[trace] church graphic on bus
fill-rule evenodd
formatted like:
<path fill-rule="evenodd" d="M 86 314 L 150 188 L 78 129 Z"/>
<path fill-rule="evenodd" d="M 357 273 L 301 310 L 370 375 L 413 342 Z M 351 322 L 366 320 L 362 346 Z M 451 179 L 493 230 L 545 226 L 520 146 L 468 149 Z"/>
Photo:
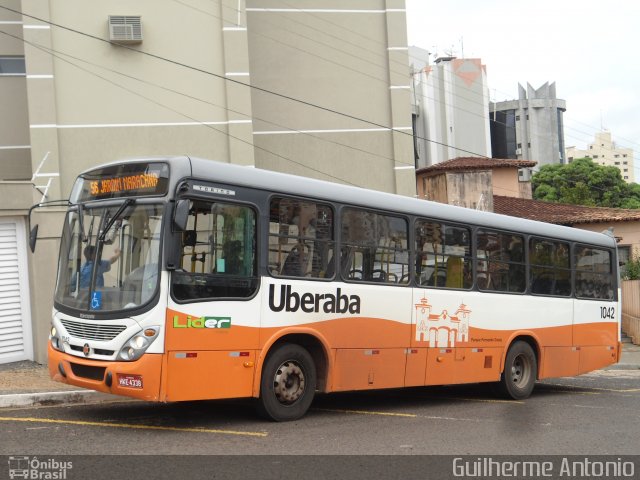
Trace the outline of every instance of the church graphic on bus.
<path fill-rule="evenodd" d="M 462 302 L 453 316 L 445 309 L 439 313 L 435 313 L 432 306 L 428 301 L 426 297 L 423 297 L 420 302 L 415 304 L 416 335 L 415 339 L 419 342 L 429 341 L 429 347 L 449 348 L 454 347 L 458 344 L 468 342 L 469 338 L 469 322 L 471 314 L 471 310 Z"/>

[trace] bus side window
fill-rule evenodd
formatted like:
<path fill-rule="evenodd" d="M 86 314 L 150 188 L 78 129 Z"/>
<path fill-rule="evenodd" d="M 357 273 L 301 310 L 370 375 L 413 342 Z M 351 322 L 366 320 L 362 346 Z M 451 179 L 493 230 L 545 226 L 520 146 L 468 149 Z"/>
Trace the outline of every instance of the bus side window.
<path fill-rule="evenodd" d="M 611 300 L 614 299 L 613 284 L 613 271 L 611 263 L 611 251 L 584 246 L 576 246 L 575 251 L 575 269 L 576 267 L 575 280 L 576 296 L 579 298 L 587 298 Z"/>
<path fill-rule="evenodd" d="M 466 289 L 471 288 L 473 281 L 471 273 L 471 234 L 468 228 L 453 226 L 448 226 L 435 222 L 420 220 L 416 222 L 416 280 L 419 285 L 457 289 Z"/>
<path fill-rule="evenodd" d="M 256 290 L 258 285 L 256 258 L 256 215 L 254 210 L 247 206 L 218 202 L 193 201 L 189 213 L 186 230 L 182 233 L 181 252 L 181 268 L 172 273 L 172 293 L 177 300 L 188 301 L 210 298 L 250 298 Z"/>
<path fill-rule="evenodd" d="M 543 239 L 531 238 L 529 245 L 530 279 L 531 293 L 535 294 L 559 296 L 571 296 L 571 272 L 569 262 L 569 244 Z"/>
<path fill-rule="evenodd" d="M 375 212 L 352 208 L 344 208 L 341 221 L 342 233 L 343 257 L 341 261 L 343 268 L 342 274 L 343 278 L 353 281 L 374 282 L 394 284 L 408 284 L 409 280 L 408 229 L 408 223 L 404 218 L 386 215 Z"/>
<path fill-rule="evenodd" d="M 525 292 L 526 286 L 524 247 L 524 237 L 517 235 L 483 230 L 479 230 L 476 236 L 477 251 L 476 266 L 478 281 L 478 288 L 482 290 L 521 293 Z"/>
<path fill-rule="evenodd" d="M 314 202 L 291 198 L 274 197 L 270 202 L 269 242 L 268 263 L 270 273 L 275 276 L 292 277 L 323 278 L 331 278 L 335 272 L 333 267 L 330 263 L 333 257 L 334 244 L 333 211 L 329 205 Z"/>

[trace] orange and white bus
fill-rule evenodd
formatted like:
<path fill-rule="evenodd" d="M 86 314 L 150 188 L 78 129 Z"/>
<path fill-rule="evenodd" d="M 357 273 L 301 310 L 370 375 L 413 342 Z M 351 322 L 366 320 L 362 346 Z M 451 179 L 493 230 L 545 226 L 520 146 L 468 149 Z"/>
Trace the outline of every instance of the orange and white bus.
<path fill-rule="evenodd" d="M 299 419 L 308 409 L 316 393 L 494 381 L 505 395 L 517 399 L 529 397 L 537 379 L 581 374 L 617 362 L 620 354 L 620 314 L 616 242 L 613 236 L 473 210 L 251 168 L 188 157 L 138 159 L 105 165 L 80 174 L 72 190 L 63 230 L 48 356 L 51 377 L 57 381 L 109 393 L 162 402 L 248 397 L 255 397 L 263 414 L 276 421 Z"/>

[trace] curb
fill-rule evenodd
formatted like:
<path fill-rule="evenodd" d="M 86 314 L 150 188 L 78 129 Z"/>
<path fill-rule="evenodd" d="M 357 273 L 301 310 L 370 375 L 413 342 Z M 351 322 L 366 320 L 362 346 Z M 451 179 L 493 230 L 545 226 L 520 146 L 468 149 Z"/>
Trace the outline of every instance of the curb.
<path fill-rule="evenodd" d="M 45 392 L 16 394 L 0 395 L 0 408 L 35 406 L 47 406 L 65 404 L 92 403 L 111 400 L 118 397 L 112 395 L 94 391 L 86 390 Z"/>
<path fill-rule="evenodd" d="M 636 364 L 624 363 L 617 363 L 604 368 L 601 370 L 640 370 L 640 365 Z"/>

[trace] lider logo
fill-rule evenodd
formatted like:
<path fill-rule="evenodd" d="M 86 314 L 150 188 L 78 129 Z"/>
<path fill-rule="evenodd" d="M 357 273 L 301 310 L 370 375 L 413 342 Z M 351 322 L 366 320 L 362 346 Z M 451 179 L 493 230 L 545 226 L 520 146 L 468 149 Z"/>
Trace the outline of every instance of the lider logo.
<path fill-rule="evenodd" d="M 279 295 L 276 295 L 276 287 L 272 283 L 269 290 L 269 306 L 272 311 L 279 312 L 284 310 L 287 312 L 295 312 L 299 310 L 308 313 L 316 313 L 320 312 L 329 313 L 343 313 L 360 314 L 361 302 L 359 295 L 344 295 L 339 287 L 335 294 L 329 293 L 325 294 L 299 293 L 293 291 L 291 285 L 281 285 Z"/>
<path fill-rule="evenodd" d="M 174 315 L 173 320 L 173 328 L 196 328 L 201 329 L 205 328 L 210 329 L 227 329 L 231 327 L 231 317 L 195 317 L 187 316 L 186 319 L 180 319 L 179 315 Z"/>

